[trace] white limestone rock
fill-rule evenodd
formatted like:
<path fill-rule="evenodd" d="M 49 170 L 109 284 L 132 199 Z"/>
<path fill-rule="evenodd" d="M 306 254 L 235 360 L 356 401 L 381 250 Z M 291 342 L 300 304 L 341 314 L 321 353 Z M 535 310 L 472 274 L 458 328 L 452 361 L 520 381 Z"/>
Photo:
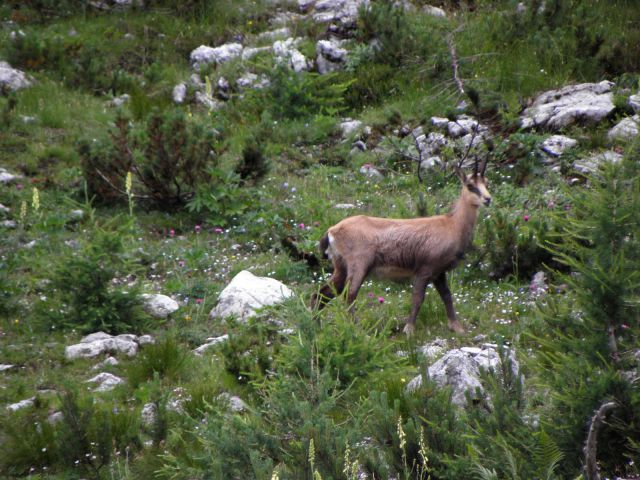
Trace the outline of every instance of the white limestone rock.
<path fill-rule="evenodd" d="M 31 407 L 34 405 L 36 397 L 30 397 L 32 398 L 25 399 L 7 406 L 6 409 L 12 412 L 15 412 L 22 409 Z"/>
<path fill-rule="evenodd" d="M 554 157 L 559 157 L 567 150 L 574 147 L 578 144 L 577 140 L 561 135 L 553 135 L 546 139 L 541 145 L 541 149 L 546 153 Z"/>
<path fill-rule="evenodd" d="M 586 175 L 593 173 L 598 170 L 599 166 L 604 163 L 610 162 L 611 163 L 617 163 L 621 161 L 623 157 L 622 155 L 616 152 L 608 150 L 606 151 L 594 154 L 588 157 L 576 160 L 573 165 L 573 169 L 581 174 Z"/>
<path fill-rule="evenodd" d="M 637 113 L 640 113 L 640 94 L 636 94 L 629 97 L 628 102 L 629 106 Z"/>
<path fill-rule="evenodd" d="M 366 177 L 377 180 L 384 178 L 384 176 L 379 170 L 369 163 L 365 163 L 360 167 L 359 172 Z"/>
<path fill-rule="evenodd" d="M 428 368 L 428 377 L 434 381 L 441 387 L 448 386 L 452 388 L 452 403 L 458 406 L 463 407 L 467 405 L 466 393 L 468 392 L 472 400 L 485 401 L 484 389 L 481 379 L 481 371 L 491 369 L 497 371 L 501 361 L 500 356 L 495 348 L 486 344 L 481 347 L 464 347 L 448 351 L 437 361 Z M 509 358 L 513 375 L 519 375 L 519 367 L 514 350 L 510 349 L 506 352 Z M 414 391 L 420 388 L 422 383 L 422 376 L 418 375 L 407 386 L 407 391 Z M 475 397 L 478 392 L 481 397 Z"/>
<path fill-rule="evenodd" d="M 219 401 L 227 405 L 230 411 L 234 413 L 240 413 L 244 411 L 248 408 L 247 404 L 238 396 L 234 396 L 226 392 L 224 392 L 217 397 L 218 401 Z"/>
<path fill-rule="evenodd" d="M 236 275 L 225 289 L 221 292 L 217 306 L 211 310 L 209 317 L 213 319 L 223 319 L 230 316 L 234 316 L 243 321 L 255 314 L 257 309 L 268 306 L 277 304 L 292 296 L 293 292 L 285 285 L 278 281 L 267 277 L 258 277 L 247 271 L 242 271 Z"/>
<path fill-rule="evenodd" d="M 141 296 L 143 300 L 143 307 L 145 311 L 155 318 L 167 318 L 172 313 L 173 313 L 179 309 L 179 305 L 176 301 L 165 295 L 159 294 L 143 294 Z"/>
<path fill-rule="evenodd" d="M 12 369 L 15 368 L 15 365 L 7 364 L 0 364 L 0 372 L 4 372 Z"/>
<path fill-rule="evenodd" d="M 208 338 L 204 344 L 200 346 L 193 350 L 193 353 L 200 356 L 204 353 L 210 349 L 215 347 L 229 340 L 229 335 L 224 333 L 224 335 L 217 337 Z"/>
<path fill-rule="evenodd" d="M 141 413 L 141 423 L 144 428 L 150 429 L 154 427 L 157 421 L 158 415 L 158 409 L 156 403 L 148 403 L 143 406 Z"/>
<path fill-rule="evenodd" d="M 187 93 L 187 87 L 185 83 L 180 83 L 175 85 L 172 91 L 172 98 L 174 103 L 181 104 L 185 101 Z"/>
<path fill-rule="evenodd" d="M 288 38 L 287 40 L 274 42 L 273 49 L 275 55 L 278 62 L 286 64 L 297 73 L 309 70 L 310 65 L 306 57 L 295 47 L 300 43 L 300 39 Z"/>
<path fill-rule="evenodd" d="M 611 129 L 609 131 L 607 136 L 609 140 L 616 140 L 629 141 L 635 139 L 640 134 L 640 113 L 631 117 L 629 117 L 622 120 Z"/>
<path fill-rule="evenodd" d="M 113 336 L 102 332 L 99 332 L 86 336 L 77 344 L 65 347 L 65 358 L 68 360 L 74 360 L 84 358 L 94 358 L 104 353 L 123 353 L 129 356 L 133 356 L 137 354 L 138 344 L 136 335 L 125 335 Z"/>
<path fill-rule="evenodd" d="M 250 59 L 259 54 L 263 52 L 271 51 L 272 50 L 272 46 L 265 46 L 263 47 L 252 47 L 244 48 L 243 52 L 242 53 L 242 61 Z"/>
<path fill-rule="evenodd" d="M 32 85 L 33 81 L 23 72 L 17 69 L 12 68 L 7 62 L 0 61 L 0 91 L 4 88 L 14 92 Z"/>
<path fill-rule="evenodd" d="M 343 140 L 358 132 L 363 129 L 363 122 L 359 120 L 355 120 L 347 119 L 339 124 L 339 126 Z"/>
<path fill-rule="evenodd" d="M 598 83 L 587 83 L 567 86 L 563 88 L 546 92 L 538 96 L 533 102 L 531 106 L 525 109 L 521 118 L 521 128 L 528 129 L 536 127 L 557 130 L 576 123 L 597 123 L 609 116 L 615 109 L 613 101 L 612 82 L 604 81 Z"/>
<path fill-rule="evenodd" d="M 18 174 L 14 174 L 1 167 L 0 168 L 0 184 L 8 184 L 13 182 L 21 178 L 22 178 L 22 176 Z"/>
<path fill-rule="evenodd" d="M 441 8 L 429 5 L 425 5 L 421 8 L 423 12 L 434 17 L 441 18 L 445 18 L 447 17 L 446 12 L 442 9 Z"/>
<path fill-rule="evenodd" d="M 101 370 L 105 368 L 106 367 L 112 367 L 117 366 L 119 365 L 119 361 L 114 357 L 109 356 L 111 357 L 108 357 L 103 361 L 99 363 L 92 367 L 92 370 Z"/>
<path fill-rule="evenodd" d="M 90 383 L 97 384 L 97 387 L 92 391 L 97 392 L 104 392 L 112 390 L 118 385 L 124 383 L 123 379 L 112 374 L 107 372 L 103 372 L 88 380 L 84 383 Z"/>
<path fill-rule="evenodd" d="M 190 62 L 194 69 L 199 70 L 201 65 L 213 64 L 217 65 L 239 57 L 242 55 L 243 47 L 240 43 L 229 43 L 216 47 L 211 47 L 202 45 L 194 50 L 190 53 Z"/>
<path fill-rule="evenodd" d="M 340 46 L 344 43 L 335 39 L 329 40 L 319 40 L 316 45 L 316 50 L 317 56 L 316 60 L 318 72 L 324 74 L 336 71 L 342 68 L 347 59 L 348 51 Z"/>

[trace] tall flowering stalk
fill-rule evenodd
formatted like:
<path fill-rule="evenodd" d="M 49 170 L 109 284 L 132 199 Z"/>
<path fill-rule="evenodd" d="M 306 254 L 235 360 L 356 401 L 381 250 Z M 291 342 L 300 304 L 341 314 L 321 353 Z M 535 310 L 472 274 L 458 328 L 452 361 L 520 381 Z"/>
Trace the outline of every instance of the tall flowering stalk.
<path fill-rule="evenodd" d="M 132 172 L 128 171 L 126 176 L 125 183 L 125 189 L 128 199 L 130 217 L 134 216 L 133 215 L 133 204 L 132 179 Z"/>
<path fill-rule="evenodd" d="M 35 213 L 36 211 L 37 213 L 40 207 L 40 199 L 39 192 L 37 188 L 38 187 L 34 187 L 32 193 L 32 207 Z"/>
<path fill-rule="evenodd" d="M 20 223 L 22 227 L 23 228 L 24 228 L 27 214 L 27 202 L 23 200 L 21 203 L 20 212 Z"/>

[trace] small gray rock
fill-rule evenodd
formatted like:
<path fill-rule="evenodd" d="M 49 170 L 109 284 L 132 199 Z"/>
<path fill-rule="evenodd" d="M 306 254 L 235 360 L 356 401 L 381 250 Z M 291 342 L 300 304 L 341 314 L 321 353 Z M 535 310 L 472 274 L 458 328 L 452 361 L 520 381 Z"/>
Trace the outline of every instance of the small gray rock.
<path fill-rule="evenodd" d="M 15 412 L 22 409 L 31 407 L 34 405 L 36 397 L 33 397 L 11 404 L 6 407 L 8 411 Z"/>
<path fill-rule="evenodd" d="M 622 120 L 611 129 L 608 133 L 609 140 L 616 140 L 629 141 L 635 139 L 640 134 L 640 115 L 634 115 L 633 117 L 629 117 Z"/>
<path fill-rule="evenodd" d="M 640 94 L 629 96 L 628 103 L 631 107 L 636 113 L 640 113 Z"/>
<path fill-rule="evenodd" d="M 546 139 L 541 145 L 541 149 L 546 153 L 554 157 L 559 157 L 567 150 L 574 147 L 578 144 L 577 140 L 561 135 L 553 135 Z"/>
<path fill-rule="evenodd" d="M 158 415 L 158 411 L 156 403 L 148 403 L 143 406 L 141 413 L 141 420 L 142 426 L 148 429 L 153 428 L 157 422 Z"/>
<path fill-rule="evenodd" d="M 31 86 L 33 82 L 24 72 L 13 68 L 6 62 L 0 60 L 0 89 L 5 88 L 14 92 Z"/>
<path fill-rule="evenodd" d="M 197 48 L 190 53 L 190 61 L 192 66 L 198 71 L 201 65 L 213 64 L 217 65 L 239 57 L 242 55 L 243 46 L 238 43 L 228 43 L 215 48 L 203 45 Z"/>
<path fill-rule="evenodd" d="M 166 318 L 179 309 L 179 305 L 176 301 L 165 295 L 159 294 L 143 294 L 141 296 L 143 300 L 143 307 L 146 312 L 156 318 Z"/>
<path fill-rule="evenodd" d="M 123 379 L 112 374 L 107 372 L 103 372 L 88 380 L 84 383 L 92 383 L 97 384 L 97 387 L 92 391 L 97 392 L 103 392 L 112 390 L 118 385 L 124 383 Z"/>
<path fill-rule="evenodd" d="M 229 334 L 224 334 L 224 335 L 217 337 L 207 339 L 207 342 L 193 350 L 194 354 L 199 356 L 208 350 L 221 344 L 229 340 Z"/>
<path fill-rule="evenodd" d="M 172 98 L 174 103 L 181 104 L 185 101 L 187 93 L 187 87 L 185 83 L 180 83 L 175 85 L 172 91 Z"/>
<path fill-rule="evenodd" d="M 7 364 L 0 364 L 0 372 L 4 372 L 9 370 L 15 368 L 15 365 Z"/>

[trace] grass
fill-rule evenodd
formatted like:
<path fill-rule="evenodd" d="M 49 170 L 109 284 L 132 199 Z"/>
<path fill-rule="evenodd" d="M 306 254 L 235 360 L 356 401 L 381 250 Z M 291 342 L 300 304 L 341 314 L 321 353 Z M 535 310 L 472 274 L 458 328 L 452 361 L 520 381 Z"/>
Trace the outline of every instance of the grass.
<path fill-rule="evenodd" d="M 560 407 L 580 402 L 575 412 L 588 411 L 600 392 L 634 396 L 619 385 L 614 366 L 588 396 L 591 379 L 575 376 L 582 398 L 572 399 L 570 390 L 549 391 L 564 379 L 550 357 L 543 360 L 535 353 L 562 336 L 545 316 L 556 304 L 559 317 L 581 309 L 561 274 L 539 261 L 533 267 L 548 272 L 551 289 L 545 300 L 533 300 L 529 294 L 530 272 L 517 256 L 519 247 L 540 256 L 541 246 L 524 238 L 547 221 L 552 232 L 563 225 L 557 214 L 572 203 L 565 177 L 542 166 L 537 151 L 547 132 L 515 132 L 515 121 L 527 98 L 546 88 L 621 76 L 633 85 L 637 9 L 629 2 L 595 2 L 592 14 L 578 1 L 573 15 L 558 2 L 547 2 L 550 9 L 559 8 L 568 25 L 557 25 L 549 15 L 518 20 L 511 2 L 481 2 L 475 11 L 460 11 L 443 21 L 416 13 L 399 20 L 406 30 L 394 32 L 388 17 L 361 19 L 350 47 L 365 50 L 375 24 L 384 29 L 390 59 L 361 57 L 327 84 L 304 77 L 279 86 L 286 90 L 236 93 L 223 111 L 209 112 L 195 105 L 183 106 L 185 114 L 219 131 L 219 167 L 226 172 L 237 167 L 246 144 L 257 145 L 271 165 L 265 177 L 242 187 L 249 200 L 243 213 L 221 226 L 205 211 L 161 210 L 136 197 L 131 216 L 126 200 L 106 207 L 86 193 L 77 145 L 80 139 L 108 138 L 117 110 L 108 104 L 114 96 L 128 92 L 133 100 L 121 108 L 138 119 L 153 108 L 168 108 L 172 86 L 189 77 L 188 52 L 201 44 L 215 45 L 268 30 L 269 2 L 201 1 L 188 2 L 192 9 L 160 1 L 130 12 L 51 18 L 43 22 L 25 5 L 19 26 L 52 56 L 28 68 L 36 84 L 15 94 L 16 104 L 0 130 L 0 166 L 24 176 L 17 183 L 0 186 L 0 202 L 12 210 L 1 217 L 18 221 L 17 229 L 0 229 L 0 334 L 1 362 L 16 365 L 0 377 L 0 406 L 38 395 L 36 407 L 8 417 L 0 429 L 0 448 L 12 444 L 18 431 L 27 433 L 14 459 L 0 454 L 0 475 L 30 478 L 216 478 L 306 478 L 310 476 L 309 443 L 314 438 L 316 464 L 323 478 L 344 478 L 343 454 L 347 441 L 364 470 L 382 477 L 409 475 L 402 458 L 417 459 L 420 427 L 426 432 L 433 479 L 469 478 L 476 464 L 497 469 L 506 479 L 505 457 L 524 459 L 528 440 L 543 434 L 523 420 L 538 417 L 552 426 Z M 474 246 L 449 279 L 457 311 L 468 331 L 462 335 L 450 334 L 440 296 L 430 286 L 412 339 L 400 333 L 410 309 L 411 285 L 366 280 L 351 317 L 340 297 L 316 317 L 304 305 L 329 275 L 328 262 L 314 268 L 289 256 L 280 240 L 290 236 L 304 253 L 312 253 L 325 230 L 350 214 L 403 218 L 416 216 L 421 194 L 430 213 L 444 213 L 461 191 L 457 180 L 445 172 L 433 171 L 419 184 L 413 164 L 397 162 L 389 141 L 401 127 L 429 126 L 429 117 L 453 115 L 461 99 L 453 84 L 446 36 L 454 32 L 464 83 L 479 92 L 481 112 L 501 139 L 488 172 L 494 204 L 480 214 Z M 66 361 L 63 348 L 81 339 L 81 332 L 50 320 L 65 315 L 64 291 L 78 288 L 73 278 L 53 289 L 54 273 L 84 252 L 99 230 L 122 241 L 121 267 L 108 287 L 110 292 L 134 285 L 144 292 L 170 294 L 181 308 L 163 321 L 146 318 L 145 328 L 157 341 L 108 371 L 128 381 L 111 392 L 96 395 L 86 388 L 96 360 Z M 416 348 L 437 338 L 446 339 L 449 348 L 490 343 L 513 345 L 527 377 L 525 398 L 497 375 L 494 410 L 453 411 L 447 392 L 428 383 L 418 395 L 405 394 L 404 385 L 425 368 Z M 208 319 L 220 293 L 237 272 L 247 270 L 285 282 L 296 296 L 244 323 Z M 63 439 L 73 425 L 43 427 L 49 412 L 74 407 L 96 414 L 81 425 L 96 444 L 111 445 L 108 466 L 81 470 L 65 461 Z M 247 70 L 271 75 L 276 67 L 267 53 L 244 65 L 236 61 L 207 71 L 214 83 L 220 75 L 232 81 Z M 351 156 L 351 141 L 341 139 L 337 124 L 348 115 L 372 127 L 365 152 Z M 565 133 L 581 141 L 573 156 L 609 147 L 605 123 L 595 129 L 571 128 Z M 587 420 L 572 412 L 570 434 L 549 427 L 555 441 L 570 449 L 568 438 L 581 438 Z M 309 54 L 325 30 L 307 20 L 291 27 L 298 34 L 312 34 L 302 47 Z M 151 429 L 139 429 L 140 411 L 149 401 L 159 405 L 160 419 Z M 8 28 L 0 32 L 0 56 L 26 60 L 28 49 L 12 51 Z M 238 395 L 250 406 L 247 413 L 233 415 L 219 398 L 224 393 Z M 636 473 L 634 467 L 612 454 L 603 467 L 608 474 Z M 231 340 L 198 357 L 190 352 L 210 338 L 227 334 Z M 386 177 L 376 181 L 358 173 L 364 162 L 380 168 Z M 507 259 L 508 269 L 502 278 L 490 279 L 494 258 Z M 605 433 L 630 460 L 638 456 L 609 429 Z M 514 478 L 530 478 L 538 466 L 523 460 Z M 577 478 L 576 462 L 564 460 L 562 478 Z M 619 333 L 637 349 L 637 324 Z M 306 81 L 324 91 L 304 91 L 299 103 L 296 89 Z M 403 419 L 408 444 L 401 448 L 397 424 Z M 603 45 L 592 56 L 585 53 L 599 34 Z M 625 417 L 633 439 L 636 416 Z M 357 205 L 349 211 L 332 208 L 341 202 Z M 0 17 L 9 18 L 15 7 L 2 7 Z M 632 159 L 638 153 L 629 145 L 622 147 Z M 273 105 L 274 98 L 285 98 L 293 104 Z M 183 414 L 170 409 L 181 398 Z M 71 217 L 76 208 L 85 212 L 82 218 Z M 579 458 L 578 445 L 566 458 Z M 510 231 L 517 240 L 503 245 Z"/>

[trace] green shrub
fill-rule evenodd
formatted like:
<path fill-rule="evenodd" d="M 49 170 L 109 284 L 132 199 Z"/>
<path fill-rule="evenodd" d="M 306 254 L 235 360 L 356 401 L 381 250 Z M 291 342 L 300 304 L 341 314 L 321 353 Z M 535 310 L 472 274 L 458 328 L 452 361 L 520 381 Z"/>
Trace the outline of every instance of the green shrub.
<path fill-rule="evenodd" d="M 62 310 L 46 309 L 43 313 L 48 322 L 56 327 L 75 328 L 83 332 L 105 331 L 111 333 L 139 332 L 147 318 L 142 312 L 138 295 L 138 288 L 134 286 L 119 287 L 112 284 L 115 278 L 128 276 L 134 268 L 124 253 L 124 246 L 120 231 L 97 229 L 79 251 L 69 253 L 62 258 L 54 271 L 52 283 L 59 301 L 63 303 Z"/>
<path fill-rule="evenodd" d="M 135 124 L 122 115 L 117 116 L 115 129 L 111 132 L 109 140 L 83 141 L 78 146 L 84 174 L 90 195 L 95 195 L 98 201 L 110 202 L 127 197 L 125 183 L 128 172 L 132 172 L 136 181 L 133 186 L 133 194 L 164 210 L 183 205 L 194 196 L 199 186 L 208 184 L 211 179 L 208 170 L 216 165 L 214 132 L 204 123 L 190 118 L 180 109 L 174 109 L 166 112 L 154 111 L 145 123 Z M 215 178 L 221 186 L 225 182 Z"/>

